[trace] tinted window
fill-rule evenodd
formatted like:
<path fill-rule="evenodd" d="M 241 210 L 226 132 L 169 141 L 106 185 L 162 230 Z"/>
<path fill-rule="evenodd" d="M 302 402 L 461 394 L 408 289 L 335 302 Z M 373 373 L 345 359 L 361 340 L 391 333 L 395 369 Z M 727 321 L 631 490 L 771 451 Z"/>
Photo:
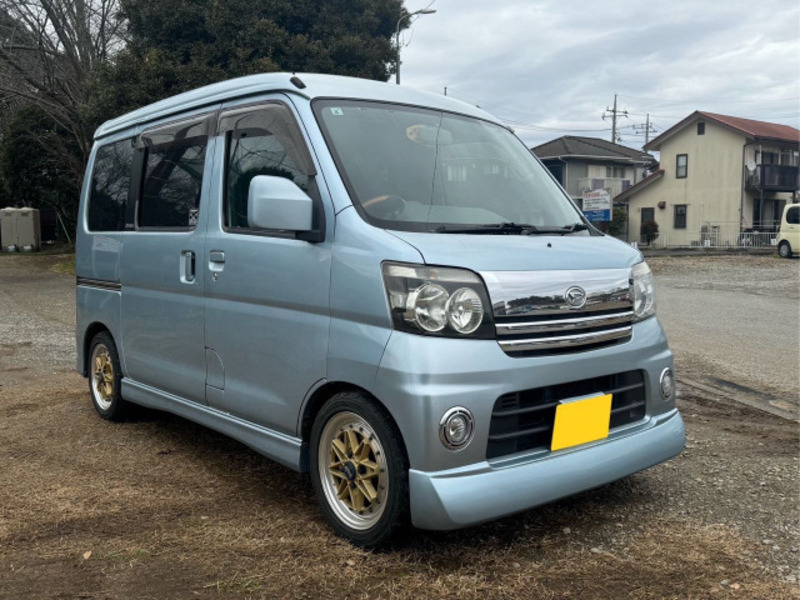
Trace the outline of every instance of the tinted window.
<path fill-rule="evenodd" d="M 145 172 L 139 209 L 139 226 L 144 227 L 172 227 L 183 228 L 194 227 L 197 221 L 207 142 L 206 126 L 201 121 L 142 134 L 142 141 L 146 148 Z"/>
<path fill-rule="evenodd" d="M 132 211 L 128 211 L 128 199 L 133 153 L 133 140 L 130 139 L 102 146 L 97 151 L 94 164 L 88 211 L 88 226 L 91 231 L 120 231 L 133 226 Z"/>
<path fill-rule="evenodd" d="M 786 215 L 786 219 L 787 223 L 792 224 L 800 224 L 800 207 L 792 207 L 787 211 Z"/>
<path fill-rule="evenodd" d="M 226 188 L 224 215 L 225 226 L 233 228 L 248 228 L 248 197 L 250 182 L 255 176 L 262 175 L 276 176 L 290 179 L 302 189 L 307 192 L 312 171 L 305 146 L 288 109 L 278 104 L 256 109 L 249 109 L 224 115 L 221 121 L 221 129 L 228 130 Z"/>

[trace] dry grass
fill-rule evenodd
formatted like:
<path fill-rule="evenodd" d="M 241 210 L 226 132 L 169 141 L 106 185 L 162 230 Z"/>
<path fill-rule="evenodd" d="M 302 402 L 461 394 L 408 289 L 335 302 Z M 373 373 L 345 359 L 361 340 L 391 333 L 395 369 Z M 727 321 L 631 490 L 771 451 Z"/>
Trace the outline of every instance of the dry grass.
<path fill-rule="evenodd" d="M 325 524 L 303 477 L 264 459 L 236 443 L 183 420 L 158 413 L 144 412 L 131 423 L 116 425 L 99 420 L 92 411 L 83 379 L 71 373 L 30 388 L 0 388 L 0 566 L 0 596 L 6 598 L 156 598 L 541 598 L 545 599 L 592 598 L 798 598 L 797 591 L 760 569 L 748 554 L 757 550 L 732 527 L 703 525 L 698 518 L 670 519 L 647 504 L 654 484 L 647 473 L 587 494 L 498 522 L 460 532 L 438 533 L 410 531 L 392 547 L 380 552 L 358 551 L 333 535 Z"/>

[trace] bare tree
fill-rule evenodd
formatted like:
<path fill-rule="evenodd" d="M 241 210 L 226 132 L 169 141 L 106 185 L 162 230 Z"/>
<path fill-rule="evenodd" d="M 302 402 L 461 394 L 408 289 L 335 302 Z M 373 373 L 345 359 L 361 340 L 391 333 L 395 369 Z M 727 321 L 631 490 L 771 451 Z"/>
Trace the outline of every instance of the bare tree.
<path fill-rule="evenodd" d="M 108 60 L 124 43 L 122 36 L 123 23 L 119 11 L 119 0 L 0 0 L 0 102 L 10 105 L 17 103 L 36 105 L 61 128 L 71 134 L 78 149 L 78 155 L 71 158 L 71 169 L 79 180 L 91 147 L 91 134 L 81 117 L 81 106 L 85 101 L 91 72 L 98 64 Z M 64 148 L 54 148 L 48 144 L 44 151 L 62 154 Z"/>

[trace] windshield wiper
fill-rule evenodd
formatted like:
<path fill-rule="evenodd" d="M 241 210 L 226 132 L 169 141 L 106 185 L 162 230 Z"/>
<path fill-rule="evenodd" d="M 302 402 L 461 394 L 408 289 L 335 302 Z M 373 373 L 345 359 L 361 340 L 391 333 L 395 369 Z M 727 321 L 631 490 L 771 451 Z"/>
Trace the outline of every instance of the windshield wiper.
<path fill-rule="evenodd" d="M 504 222 L 502 223 L 494 223 L 468 227 L 459 228 L 443 225 L 435 229 L 434 232 L 439 233 L 495 235 L 564 235 L 588 229 L 588 226 L 580 222 L 575 223 L 561 227 L 538 227 L 531 224 L 523 224 L 511 222 Z"/>
<path fill-rule="evenodd" d="M 588 226 L 586 224 L 579 222 L 578 222 L 558 228 L 554 227 L 543 227 L 537 228 L 530 225 L 530 230 L 525 232 L 528 235 L 551 235 L 555 234 L 560 235 L 565 235 L 580 231 L 587 230 Z"/>
<path fill-rule="evenodd" d="M 528 224 L 521 224 L 510 222 L 487 224 L 471 227 L 457 228 L 449 227 L 444 225 L 435 229 L 434 232 L 439 233 L 461 233 L 491 235 L 527 235 L 536 230 L 535 226 Z"/>

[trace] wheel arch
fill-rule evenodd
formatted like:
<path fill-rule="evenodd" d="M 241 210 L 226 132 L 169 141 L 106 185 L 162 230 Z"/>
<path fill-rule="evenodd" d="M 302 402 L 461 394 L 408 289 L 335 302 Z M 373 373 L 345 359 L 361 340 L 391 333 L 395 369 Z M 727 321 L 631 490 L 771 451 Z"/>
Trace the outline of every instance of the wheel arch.
<path fill-rule="evenodd" d="M 103 322 L 95 321 L 88 325 L 84 333 L 82 344 L 82 358 L 81 373 L 84 377 L 88 376 L 89 349 L 91 342 L 98 333 L 105 332 L 109 334 L 116 344 L 117 342 L 112 332 Z M 119 349 L 117 346 L 117 351 L 119 354 Z"/>
<path fill-rule="evenodd" d="M 358 392 L 365 395 L 385 414 L 400 437 L 406 461 L 408 463 L 408 451 L 403 433 L 388 407 L 373 394 L 361 386 L 342 381 L 334 382 L 326 382 L 315 389 L 313 391 L 304 405 L 299 424 L 299 432 L 302 442 L 300 463 L 302 472 L 308 472 L 310 467 L 309 456 L 309 449 L 312 427 L 317 415 L 325 404 L 340 392 Z"/>

